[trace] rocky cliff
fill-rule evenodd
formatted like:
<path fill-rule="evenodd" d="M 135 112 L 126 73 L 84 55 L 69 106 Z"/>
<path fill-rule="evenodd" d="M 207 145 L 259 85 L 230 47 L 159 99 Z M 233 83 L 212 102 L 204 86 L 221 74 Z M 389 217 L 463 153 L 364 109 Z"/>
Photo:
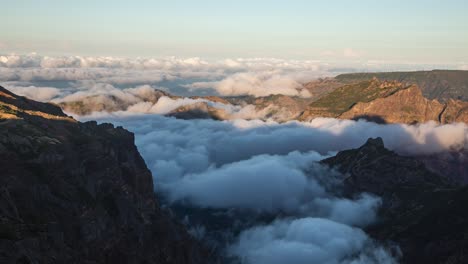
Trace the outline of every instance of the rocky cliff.
<path fill-rule="evenodd" d="M 450 99 L 446 103 L 442 103 L 437 100 L 425 98 L 418 86 L 414 85 L 406 86 L 403 84 L 395 81 L 389 82 L 375 79 L 351 85 L 346 85 L 337 89 L 321 98 L 317 101 L 310 104 L 308 108 L 303 112 L 299 118 L 301 120 L 310 120 L 317 117 L 331 117 L 345 119 L 365 119 L 372 121 L 383 123 L 420 123 L 429 121 L 433 121 L 441 123 L 462 122 L 468 122 L 468 102 Z"/>
<path fill-rule="evenodd" d="M 95 122 L 80 123 L 65 115 L 58 106 L 32 101 L 14 94 L 0 87 L 0 245 L 0 263 L 206 263 L 208 255 L 191 237 L 160 208 L 154 194 L 152 177 L 134 144 L 134 135 L 123 128 L 107 124 L 99 125 Z"/>
<path fill-rule="evenodd" d="M 397 72 L 362 73 L 341 74 L 335 77 L 333 81 L 345 84 L 356 83 L 376 78 L 389 81 L 396 81 L 410 85 L 414 84 L 420 87 L 424 96 L 430 99 L 436 99 L 442 102 L 445 102 L 450 99 L 468 101 L 468 71 L 456 70 L 433 70 L 431 71 Z"/>
<path fill-rule="evenodd" d="M 423 163 L 414 158 L 400 156 L 384 147 L 383 140 L 379 139 L 371 139 L 361 148 L 339 152 L 336 156 L 322 162 L 336 168 L 344 174 L 345 194 L 351 196 L 364 192 L 371 193 L 382 197 L 383 201 L 379 214 L 379 220 L 375 225 L 368 227 L 366 231 L 375 238 L 385 242 L 392 241 L 398 244 L 403 254 L 402 263 L 467 263 L 468 257 L 466 250 L 468 243 L 468 214 L 464 207 L 468 199 L 468 187 L 460 187 L 447 178 L 427 170 Z"/>

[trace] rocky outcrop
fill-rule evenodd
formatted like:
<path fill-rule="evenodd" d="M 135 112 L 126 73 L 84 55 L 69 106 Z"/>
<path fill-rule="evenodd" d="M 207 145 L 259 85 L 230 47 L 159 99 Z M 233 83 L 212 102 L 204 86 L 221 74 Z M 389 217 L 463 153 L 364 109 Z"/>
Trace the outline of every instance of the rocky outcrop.
<path fill-rule="evenodd" d="M 439 116 L 444 110 L 445 106 L 436 100 L 430 100 L 423 97 L 420 89 L 416 86 L 412 86 L 410 87 L 399 91 L 387 97 L 379 98 L 369 102 L 358 102 L 349 110 L 339 116 L 339 118 L 346 119 L 357 119 L 361 117 L 372 116 L 377 116 L 384 120 L 387 123 L 420 123 L 430 121 L 439 121 Z"/>
<path fill-rule="evenodd" d="M 181 119 L 204 119 L 225 120 L 230 119 L 230 115 L 223 109 L 216 108 L 210 105 L 206 102 L 197 102 L 195 103 L 179 107 L 165 115 L 168 116 L 172 116 Z"/>
<path fill-rule="evenodd" d="M 173 221 L 159 206 L 153 190 L 152 176 L 135 146 L 133 134 L 122 128 L 107 124 L 99 125 L 95 122 L 80 123 L 65 115 L 57 106 L 32 101 L 15 95 L 4 89 L 0 88 L 0 232 L 0 263 L 207 263 L 208 254 L 188 235 L 182 226 Z"/>
<path fill-rule="evenodd" d="M 310 120 L 317 117 L 330 117 L 344 119 L 363 119 L 380 123 L 404 123 L 408 124 L 432 121 L 441 123 L 464 122 L 468 122 L 468 102 L 459 101 L 450 99 L 445 103 L 425 98 L 418 86 L 414 85 L 405 87 L 402 83 L 394 82 L 380 81 L 374 78 L 373 80 L 351 85 L 347 85 L 340 88 L 313 103 L 303 112 L 299 118 L 301 120 Z"/>
<path fill-rule="evenodd" d="M 468 71 L 456 70 L 433 70 L 431 71 L 397 72 L 360 73 L 343 74 L 336 76 L 333 80 L 336 82 L 340 82 L 345 84 L 356 83 L 376 78 L 383 80 L 396 81 L 410 85 L 414 84 L 421 88 L 424 96 L 430 99 L 436 99 L 442 102 L 446 102 L 450 99 L 468 101 Z"/>
<path fill-rule="evenodd" d="M 322 162 L 336 168 L 344 174 L 344 189 L 347 196 L 353 196 L 363 192 L 371 193 L 382 197 L 383 202 L 379 214 L 379 222 L 367 228 L 366 232 L 370 234 L 376 239 L 387 242 L 392 241 L 398 244 L 403 254 L 402 263 L 467 263 L 468 257 L 466 250 L 468 243 L 468 212 L 465 208 L 468 201 L 468 189 L 454 184 L 447 178 L 429 171 L 422 162 L 410 157 L 403 157 L 385 148 L 382 139 L 371 139 L 361 148 L 339 152 L 336 156 Z"/>

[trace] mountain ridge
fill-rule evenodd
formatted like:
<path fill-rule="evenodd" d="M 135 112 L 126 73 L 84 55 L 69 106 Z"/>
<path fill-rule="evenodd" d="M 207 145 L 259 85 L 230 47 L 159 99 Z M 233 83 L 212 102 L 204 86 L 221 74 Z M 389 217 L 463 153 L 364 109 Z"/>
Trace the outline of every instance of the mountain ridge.
<path fill-rule="evenodd" d="M 209 255 L 183 228 L 160 208 L 154 193 L 152 176 L 134 144 L 134 134 L 120 127 L 92 122 L 81 123 L 66 115 L 55 105 L 37 102 L 18 96 L 0 87 L 0 165 L 2 172 L 0 179 L 0 262 L 5 263 L 191 263 L 205 263 Z"/>

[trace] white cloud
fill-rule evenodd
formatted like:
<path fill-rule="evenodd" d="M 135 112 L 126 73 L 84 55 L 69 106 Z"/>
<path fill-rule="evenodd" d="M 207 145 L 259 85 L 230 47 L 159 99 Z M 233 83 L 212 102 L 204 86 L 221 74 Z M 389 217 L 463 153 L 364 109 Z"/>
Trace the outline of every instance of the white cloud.
<path fill-rule="evenodd" d="M 4 87 L 14 93 L 23 96 L 25 96 L 34 100 L 45 102 L 47 102 L 60 95 L 61 93 L 60 89 L 59 89 L 52 87 L 47 87 L 25 86 L 19 86 L 9 85 L 9 84 Z"/>
<path fill-rule="evenodd" d="M 237 243 L 231 246 L 230 250 L 231 254 L 241 256 L 243 263 L 252 264 L 274 264 L 293 263 L 297 264 L 320 263 L 336 264 L 355 263 L 374 263 L 385 264 L 396 263 L 398 262 L 382 248 L 375 245 L 373 242 L 362 230 L 328 220 L 319 218 L 299 218 L 301 219 L 276 221 L 270 225 L 257 227 L 242 232 Z"/>
<path fill-rule="evenodd" d="M 290 76 L 285 76 L 278 72 L 261 72 L 259 73 L 236 73 L 220 81 L 212 82 L 196 82 L 186 86 L 186 87 L 194 89 L 201 88 L 212 88 L 219 94 L 223 96 L 230 96 L 249 95 L 257 97 L 279 94 L 291 96 L 310 97 L 310 93 L 294 78 Z"/>

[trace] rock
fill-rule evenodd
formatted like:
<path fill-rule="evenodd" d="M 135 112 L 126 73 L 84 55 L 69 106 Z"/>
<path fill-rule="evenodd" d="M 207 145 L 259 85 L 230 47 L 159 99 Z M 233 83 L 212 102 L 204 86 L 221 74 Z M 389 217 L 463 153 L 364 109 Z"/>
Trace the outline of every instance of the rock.
<path fill-rule="evenodd" d="M 35 102 L 13 94 L 0 87 L 0 104 L 15 110 L 15 119 L 0 122 L 0 166 L 1 170 L 0 185 L 0 263 L 207 263 L 209 255 L 184 229 L 161 209 L 154 194 L 152 176 L 134 144 L 134 135 L 122 128 L 115 128 L 110 124 L 99 125 L 95 122 L 80 123 L 64 114 L 57 106 Z"/>
<path fill-rule="evenodd" d="M 468 200 L 468 188 L 454 184 L 451 180 L 428 170 L 421 161 L 411 157 L 403 157 L 385 148 L 381 139 L 369 139 L 366 144 L 357 149 L 342 151 L 335 156 L 327 159 L 322 162 L 336 168 L 345 175 L 344 182 L 344 191 L 347 196 L 352 197 L 363 192 L 374 194 L 382 198 L 382 205 L 379 211 L 379 219 L 377 223 L 366 228 L 366 232 L 375 238 L 385 243 L 391 241 L 398 244 L 403 254 L 402 263 L 466 263 L 468 259 L 466 252 L 468 244 L 468 212 L 465 207 Z"/>
<path fill-rule="evenodd" d="M 362 82 L 357 84 L 346 85 L 337 89 L 309 105 L 298 119 L 306 121 L 319 117 L 330 117 L 344 119 L 351 119 L 355 120 L 362 119 L 369 121 L 380 123 L 404 123 L 409 124 L 433 121 L 440 123 L 468 122 L 468 102 L 450 99 L 446 103 L 442 103 L 434 99 L 432 100 L 424 97 L 419 87 L 415 85 L 406 86 L 402 83 L 396 82 L 380 81 L 375 78 L 371 80 Z"/>

